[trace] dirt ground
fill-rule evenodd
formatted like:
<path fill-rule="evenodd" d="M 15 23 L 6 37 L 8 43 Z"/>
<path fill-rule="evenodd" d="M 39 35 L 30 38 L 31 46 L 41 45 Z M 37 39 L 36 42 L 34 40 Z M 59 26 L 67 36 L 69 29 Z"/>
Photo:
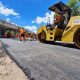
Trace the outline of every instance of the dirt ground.
<path fill-rule="evenodd" d="M 0 45 L 0 80 L 28 80 L 28 79 L 22 71 L 14 62 L 14 60 L 13 62 L 6 53 L 5 55 L 5 51 L 4 53 L 1 48 L 1 43 Z M 3 53 L 2 54 L 2 52 L 3 52 Z"/>

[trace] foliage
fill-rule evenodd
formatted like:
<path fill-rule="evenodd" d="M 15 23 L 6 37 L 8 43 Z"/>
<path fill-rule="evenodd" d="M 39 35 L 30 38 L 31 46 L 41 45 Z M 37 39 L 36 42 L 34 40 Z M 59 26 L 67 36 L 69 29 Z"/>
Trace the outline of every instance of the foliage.
<path fill-rule="evenodd" d="M 68 0 L 70 1 L 66 4 L 72 9 L 72 15 L 75 16 L 80 15 L 80 11 L 79 13 L 80 9 L 80 0 Z"/>

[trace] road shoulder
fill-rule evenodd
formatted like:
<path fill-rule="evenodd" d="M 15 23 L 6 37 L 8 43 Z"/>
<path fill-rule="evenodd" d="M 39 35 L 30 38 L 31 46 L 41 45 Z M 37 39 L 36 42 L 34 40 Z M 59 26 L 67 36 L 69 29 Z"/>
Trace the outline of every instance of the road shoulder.
<path fill-rule="evenodd" d="M 28 80 L 27 76 L 25 76 L 25 75 L 21 69 L 16 65 L 14 61 L 10 59 L 10 58 L 6 53 L 2 47 L 1 41 L 0 43 L 0 80 Z"/>

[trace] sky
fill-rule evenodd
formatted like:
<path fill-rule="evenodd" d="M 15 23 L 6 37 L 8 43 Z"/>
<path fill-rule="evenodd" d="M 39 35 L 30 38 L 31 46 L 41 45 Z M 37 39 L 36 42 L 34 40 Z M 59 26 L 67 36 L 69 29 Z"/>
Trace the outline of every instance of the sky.
<path fill-rule="evenodd" d="M 17 25 L 21 27 L 25 27 L 24 28 L 36 33 L 38 28 L 42 25 L 47 23 L 47 18 L 50 17 L 50 23 L 52 23 L 53 19 L 54 13 L 48 10 L 48 8 L 57 2 L 61 1 L 66 4 L 68 1 L 69 0 L 0 0 L 0 20 L 4 20 L 13 24 Z"/>

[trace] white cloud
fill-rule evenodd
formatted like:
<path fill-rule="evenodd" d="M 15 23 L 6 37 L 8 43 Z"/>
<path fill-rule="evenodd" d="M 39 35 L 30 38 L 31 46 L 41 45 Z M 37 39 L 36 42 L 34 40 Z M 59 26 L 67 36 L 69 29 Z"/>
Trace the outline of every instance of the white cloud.
<path fill-rule="evenodd" d="M 39 24 L 43 22 L 46 23 L 46 18 L 42 17 L 40 17 L 38 16 L 35 21 L 32 21 L 32 23 L 36 23 L 35 22 Z"/>
<path fill-rule="evenodd" d="M 6 18 L 6 21 L 9 22 L 10 22 L 10 18 Z"/>
<path fill-rule="evenodd" d="M 12 24 L 16 26 L 19 26 L 15 23 L 10 21 L 10 18 L 6 18 L 6 20 L 7 22 Z"/>
<path fill-rule="evenodd" d="M 10 23 L 17 26 L 18 26 L 16 23 L 12 22 Z"/>
<path fill-rule="evenodd" d="M 16 18 L 20 19 L 22 17 L 19 15 L 15 17 L 16 20 Z"/>
<path fill-rule="evenodd" d="M 0 14 L 2 14 L 6 16 L 12 15 L 17 16 L 19 16 L 19 13 L 16 12 L 12 9 L 10 9 L 3 5 L 1 1 L 0 4 Z"/>
<path fill-rule="evenodd" d="M 37 27 L 35 26 L 24 26 L 24 28 L 35 33 L 37 33 Z"/>
<path fill-rule="evenodd" d="M 43 17 L 39 17 L 39 16 L 33 21 L 31 22 L 34 23 L 40 24 L 43 23 L 47 23 L 47 21 L 48 17 L 50 17 L 50 21 L 51 25 L 53 22 L 53 18 L 55 13 L 53 12 L 48 13 L 50 12 L 45 13 L 45 16 Z"/>

